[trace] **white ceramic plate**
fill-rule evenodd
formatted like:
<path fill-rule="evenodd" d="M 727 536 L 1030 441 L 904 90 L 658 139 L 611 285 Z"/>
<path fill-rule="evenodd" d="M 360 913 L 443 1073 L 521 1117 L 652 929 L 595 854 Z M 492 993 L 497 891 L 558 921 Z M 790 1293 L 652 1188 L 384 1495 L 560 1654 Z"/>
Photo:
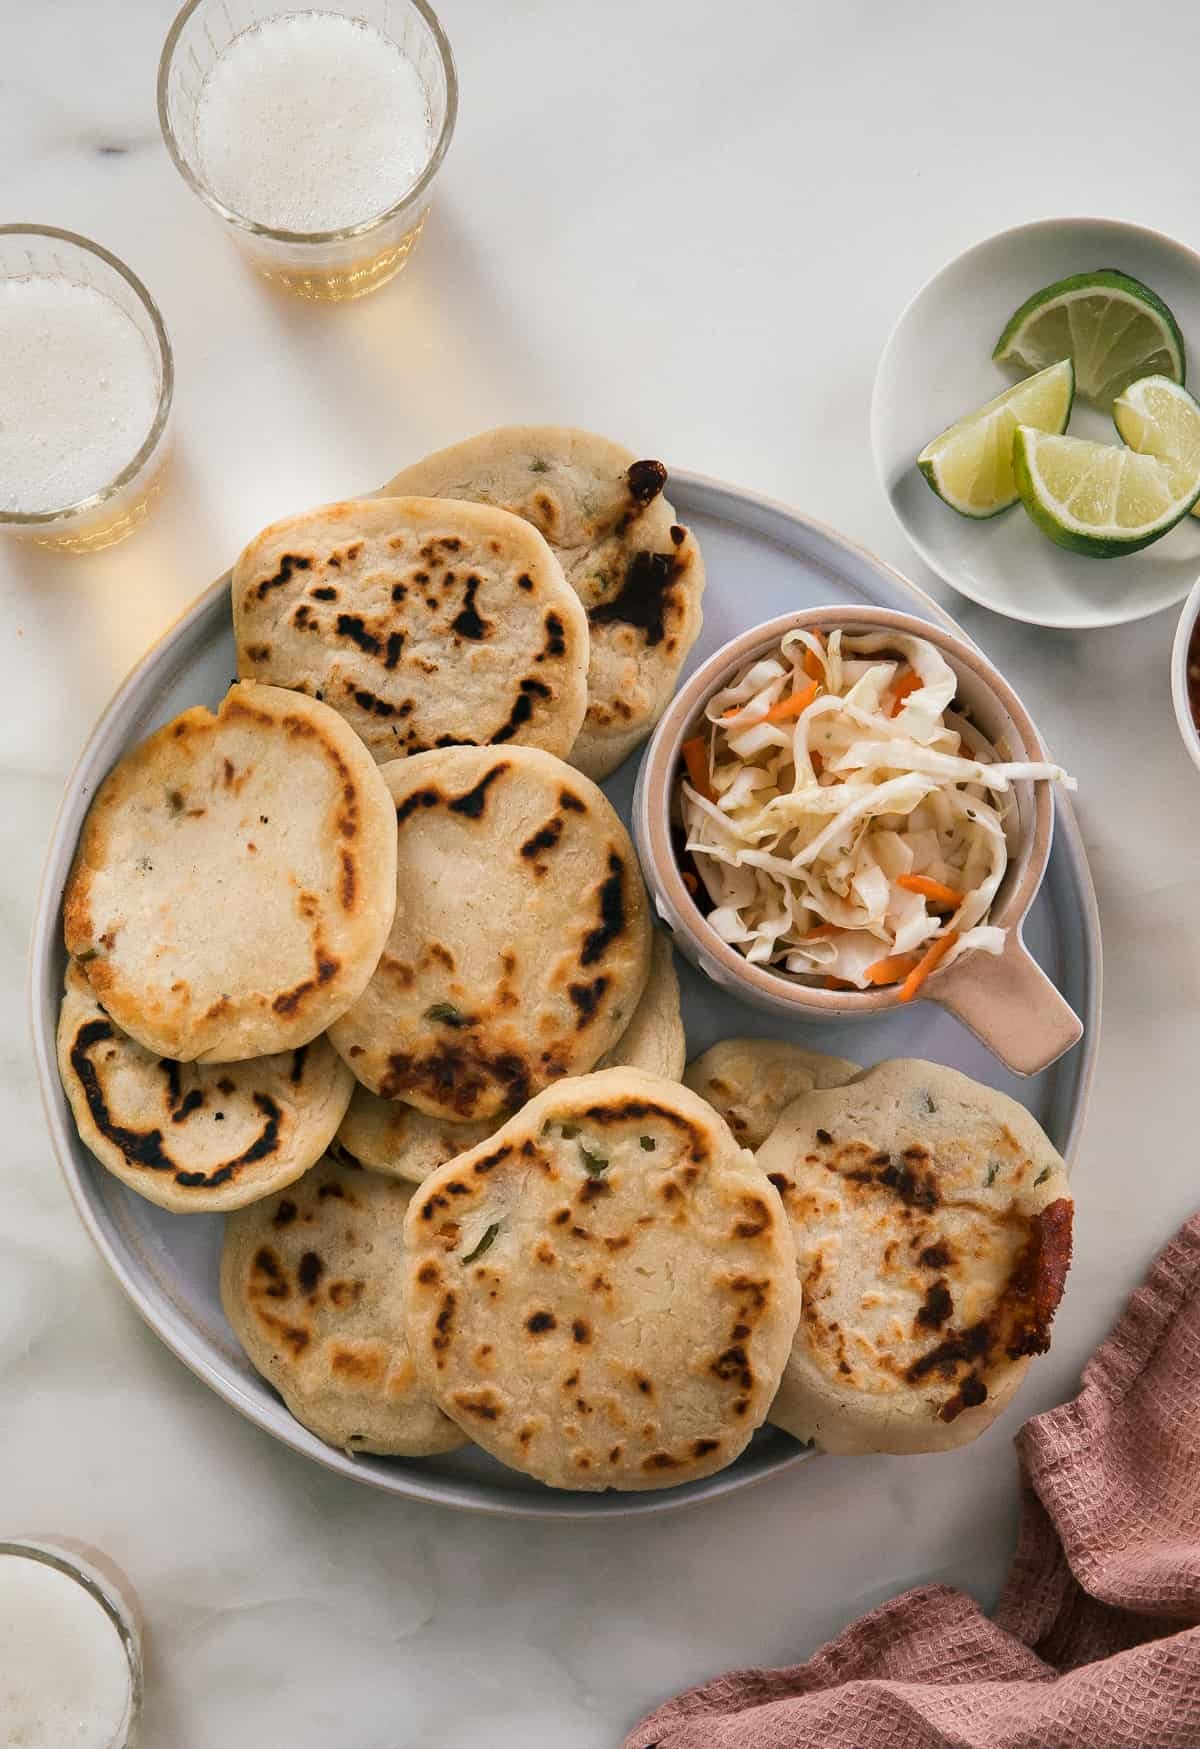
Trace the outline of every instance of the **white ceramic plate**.
<path fill-rule="evenodd" d="M 1193 588 L 1184 606 L 1177 625 L 1171 656 L 1171 681 L 1172 701 L 1180 734 L 1191 760 L 1200 770 L 1200 728 L 1192 714 L 1187 676 L 1188 662 L 1192 638 L 1200 615 L 1200 581 Z"/>
<path fill-rule="evenodd" d="M 1019 504 L 987 521 L 960 517 L 933 493 L 915 466 L 916 455 L 935 435 L 1018 379 L 1018 373 L 993 363 L 991 352 L 1010 315 L 1032 292 L 1069 274 L 1115 267 L 1149 284 L 1170 306 L 1185 336 L 1189 380 L 1200 367 L 1200 257 L 1185 246 L 1148 229 L 1113 221 L 1079 218 L 1040 221 L 1011 229 L 969 249 L 931 278 L 906 307 L 883 350 L 876 377 L 870 416 L 876 470 L 894 512 L 920 558 L 961 594 L 1011 618 L 1048 626 L 1079 629 L 1122 623 L 1148 616 L 1182 599 L 1200 573 L 1200 521 L 1190 518 L 1144 552 L 1123 559 L 1097 560 L 1067 552 L 1039 533 Z M 1116 444 L 1118 436 L 1109 417 L 1077 400 L 1069 428 L 1071 435 Z"/>
<path fill-rule="evenodd" d="M 350 1457 L 321 1443 L 293 1420 L 271 1388 L 250 1368 L 222 1316 L 217 1287 L 221 1217 L 172 1215 L 134 1195 L 100 1167 L 78 1138 L 56 1071 L 55 1029 L 65 967 L 59 907 L 83 818 L 100 781 L 123 751 L 189 704 L 219 702 L 235 670 L 227 577 L 207 591 L 133 671 L 101 719 L 68 786 L 52 841 L 31 944 L 32 1011 L 36 1055 L 53 1142 L 80 1216 L 130 1299 L 169 1348 L 231 1405 L 284 1442 L 330 1468 L 395 1493 L 495 1514 L 568 1517 L 646 1514 L 729 1492 L 801 1460 L 806 1455 L 788 1435 L 765 1427 L 733 1466 L 703 1481 L 654 1493 L 575 1494 L 549 1490 L 472 1449 L 422 1460 Z M 1085 1023 L 1084 1041 L 1041 1076 L 1026 1081 L 1005 1073 L 972 1036 L 929 1003 L 873 1020 L 821 1028 L 782 1025 L 713 986 L 682 961 L 679 969 L 690 1056 L 725 1035 L 789 1033 L 814 1046 L 867 1063 L 901 1054 L 947 1063 L 1010 1093 L 1036 1113 L 1061 1153 L 1071 1160 L 1083 1116 L 1099 1036 L 1100 940 L 1094 893 L 1074 817 L 1060 801 L 1054 848 L 1044 884 L 1026 925 L 1026 942 Z M 933 602 L 868 553 L 778 505 L 695 476 L 676 474 L 671 480 L 671 500 L 702 541 L 708 577 L 704 630 L 688 666 L 695 666 L 740 629 L 795 607 L 841 602 L 887 606 L 950 623 Z M 606 787 L 626 821 L 636 772 L 636 757 Z"/>

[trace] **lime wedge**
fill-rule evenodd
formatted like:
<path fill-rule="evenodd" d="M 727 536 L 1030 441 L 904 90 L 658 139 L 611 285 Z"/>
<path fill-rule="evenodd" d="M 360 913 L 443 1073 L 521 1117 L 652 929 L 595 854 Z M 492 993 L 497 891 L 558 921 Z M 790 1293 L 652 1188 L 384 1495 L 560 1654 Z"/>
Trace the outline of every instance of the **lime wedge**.
<path fill-rule="evenodd" d="M 1056 543 L 1073 551 L 1100 558 L 1118 557 L 1142 549 L 1158 539 L 1186 515 L 1200 495 L 1200 474 L 1134 451 L 1018 426 L 1014 440 L 1014 470 L 1021 499 L 1034 523 Z"/>
<path fill-rule="evenodd" d="M 1074 373 L 1070 360 L 1064 359 L 993 398 L 931 441 L 918 456 L 917 465 L 934 492 L 960 514 L 975 518 L 989 518 L 1017 502 L 1018 494 L 1012 466 L 1013 435 L 1019 423 L 1058 434 L 1066 429 L 1074 395 Z"/>
<path fill-rule="evenodd" d="M 1200 473 L 1200 405 L 1189 391 L 1168 377 L 1152 376 L 1130 385 L 1114 403 L 1113 416 L 1119 435 L 1130 448 L 1142 454 L 1147 454 L 1185 470 Z M 1192 509 L 1192 516 L 1200 516 L 1200 504 Z"/>
<path fill-rule="evenodd" d="M 1075 366 L 1077 392 L 1106 411 L 1129 384 L 1148 375 L 1161 374 L 1181 384 L 1186 374 L 1183 336 L 1170 310 L 1147 285 L 1117 270 L 1100 270 L 1059 280 L 1034 294 L 1010 318 L 993 351 L 995 360 L 1038 371 L 1053 361 L 1070 356 Z"/>

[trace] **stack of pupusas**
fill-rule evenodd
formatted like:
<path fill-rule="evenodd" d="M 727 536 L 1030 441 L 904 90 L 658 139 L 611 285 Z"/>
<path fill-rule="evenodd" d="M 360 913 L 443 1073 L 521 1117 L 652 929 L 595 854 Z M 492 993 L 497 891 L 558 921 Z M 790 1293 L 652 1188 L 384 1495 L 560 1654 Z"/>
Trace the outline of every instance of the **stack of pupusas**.
<path fill-rule="evenodd" d="M 661 495 L 666 470 L 583 434 L 550 430 L 494 434 L 461 452 L 482 469 L 456 496 L 388 496 L 335 506 L 272 526 L 243 553 L 232 576 L 240 677 L 217 710 L 189 709 L 123 758 L 100 789 L 86 822 L 63 906 L 69 961 L 59 1035 L 61 1075 L 85 1143 L 130 1187 L 173 1212 L 231 1211 L 222 1270 L 223 1302 L 250 1358 L 316 1434 L 352 1450 L 413 1454 L 446 1450 L 480 1428 L 467 1410 L 449 1416 L 409 1329 L 404 1223 L 414 1183 L 491 1138 L 558 1088 L 565 1103 L 601 1068 L 613 1110 L 636 1089 L 643 1188 L 615 1155 L 603 1172 L 575 1163 L 587 1204 L 609 1204 L 641 1257 L 659 1220 L 700 1256 L 720 1239 L 687 1213 L 717 1196 L 736 1214 L 747 1163 L 724 1128 L 679 1086 L 685 1047 L 670 943 L 654 936 L 629 836 L 587 769 L 606 774 L 654 724 L 699 627 L 700 553 Z M 755 1311 L 747 1367 L 768 1344 L 728 1433 L 712 1435 L 702 1406 L 678 1420 L 647 1403 L 620 1459 L 573 1484 L 645 1486 L 705 1473 L 741 1450 L 774 1395 L 799 1307 L 782 1204 L 771 1196 L 768 1239 L 779 1302 Z M 713 1288 L 713 1364 L 732 1346 L 741 1286 Z M 641 1279 L 600 1217 L 596 1244 L 617 1282 L 585 1290 L 600 1299 Z M 679 1346 L 654 1376 L 666 1397 L 689 1360 Z M 731 1380 L 712 1373 L 713 1401 L 731 1395 Z M 491 1261 L 511 1264 L 516 1228 Z M 559 1239 L 579 1250 L 582 1216 Z M 606 1114 L 593 1140 L 622 1131 Z M 590 1320 L 606 1349 L 601 1304 Z"/>
<path fill-rule="evenodd" d="M 1026 1112 L 948 1071 L 903 1064 L 872 1071 L 786 1043 L 727 1040 L 684 1071 L 684 1037 L 671 944 L 653 931 L 629 835 L 594 780 L 613 771 L 662 713 L 700 623 L 701 555 L 662 494 L 666 470 L 600 439 L 555 427 L 491 433 L 407 469 L 383 495 L 288 519 L 262 533 L 237 561 L 232 588 L 239 677 L 217 711 L 189 709 L 123 758 L 95 796 L 63 904 L 69 962 L 59 1035 L 60 1072 L 84 1142 L 126 1185 L 173 1212 L 227 1211 L 220 1291 L 247 1357 L 313 1434 L 348 1451 L 423 1456 L 472 1440 L 503 1461 L 555 1487 L 640 1489 L 676 1485 L 731 1463 L 766 1418 L 829 1449 L 921 1449 L 970 1437 L 1002 1403 L 1046 1334 L 1069 1251 L 1069 1208 L 1059 1164 Z"/>
<path fill-rule="evenodd" d="M 1031 1114 L 1017 1102 L 948 1068 L 916 1060 L 894 1060 L 868 1070 L 779 1041 L 737 1038 L 715 1046 L 689 1065 L 684 1080 L 722 1111 L 783 1201 L 795 1241 L 803 1311 L 769 1420 L 824 1451 L 911 1453 L 949 1449 L 975 1439 L 1011 1400 L 1033 1356 L 1046 1350 L 1071 1258 L 1073 1204 L 1062 1161 Z"/>

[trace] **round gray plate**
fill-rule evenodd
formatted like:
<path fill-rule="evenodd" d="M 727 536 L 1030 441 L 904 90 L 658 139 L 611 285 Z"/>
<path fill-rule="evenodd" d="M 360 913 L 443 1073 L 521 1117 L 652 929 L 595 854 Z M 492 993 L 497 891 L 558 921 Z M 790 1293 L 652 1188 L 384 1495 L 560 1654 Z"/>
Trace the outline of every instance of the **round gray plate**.
<path fill-rule="evenodd" d="M 189 704 L 217 704 L 236 670 L 226 576 L 210 588 L 134 669 L 102 717 L 69 784 L 53 836 L 31 942 L 32 1013 L 36 1056 L 52 1139 L 77 1209 L 96 1245 L 140 1313 L 172 1351 L 227 1402 L 278 1438 L 331 1469 L 392 1492 L 477 1511 L 511 1516 L 580 1517 L 650 1513 L 724 1494 L 802 1460 L 806 1454 L 788 1435 L 765 1427 L 735 1464 L 713 1477 L 671 1490 L 642 1494 L 556 1493 L 472 1449 L 421 1460 L 350 1457 L 325 1445 L 294 1421 L 270 1387 L 250 1368 L 223 1318 L 217 1288 L 221 1222 L 218 1216 L 174 1216 L 134 1195 L 101 1168 L 78 1138 L 56 1071 L 55 1030 L 65 965 L 60 916 L 62 894 L 83 820 L 98 784 L 122 752 Z M 1014 1095 L 1033 1110 L 1068 1161 L 1076 1145 L 1098 1042 L 1101 946 L 1092 884 L 1074 818 L 1060 801 L 1055 844 L 1046 880 L 1026 926 L 1026 942 L 1086 1023 L 1083 1042 L 1044 1074 L 1027 1082 L 1008 1075 L 957 1022 L 927 1003 L 871 1021 L 792 1031 L 811 1045 L 866 1062 L 904 1054 L 946 1063 Z M 672 475 L 671 499 L 702 542 L 708 575 L 704 628 L 689 667 L 748 626 L 797 607 L 838 603 L 882 605 L 951 623 L 932 601 L 873 556 L 783 506 L 693 475 Z M 724 1035 L 765 1033 L 773 1025 L 759 1012 L 722 993 L 681 962 L 680 977 L 690 1056 Z M 637 758 L 606 786 L 627 820 Z"/>

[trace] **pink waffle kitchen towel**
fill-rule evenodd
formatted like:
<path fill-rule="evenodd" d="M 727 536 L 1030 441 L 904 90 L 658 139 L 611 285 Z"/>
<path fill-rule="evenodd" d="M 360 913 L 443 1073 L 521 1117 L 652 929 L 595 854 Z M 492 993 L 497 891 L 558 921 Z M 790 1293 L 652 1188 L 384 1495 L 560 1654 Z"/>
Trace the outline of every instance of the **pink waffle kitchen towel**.
<path fill-rule="evenodd" d="M 1170 1243 L 1085 1371 L 1078 1398 L 1025 1424 L 1016 1441 L 1022 1470 L 1024 1517 L 1016 1558 L 996 1615 L 990 1620 L 963 1594 L 939 1585 L 911 1590 L 863 1618 L 801 1665 L 733 1672 L 667 1702 L 629 1735 L 628 1749 L 1200 1749 L 1200 1216 L 1195 1216 Z"/>

